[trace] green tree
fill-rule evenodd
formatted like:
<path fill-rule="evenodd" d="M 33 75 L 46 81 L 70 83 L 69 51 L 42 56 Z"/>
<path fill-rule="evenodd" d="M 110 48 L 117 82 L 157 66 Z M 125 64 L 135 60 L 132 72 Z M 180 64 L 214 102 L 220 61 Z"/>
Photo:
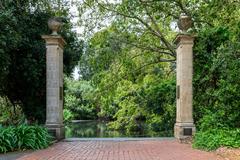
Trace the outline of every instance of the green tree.
<path fill-rule="evenodd" d="M 64 106 L 65 118 L 66 120 L 75 119 L 88 120 L 88 119 L 92 120 L 97 119 L 97 115 L 96 111 L 97 109 L 95 106 L 94 101 L 95 103 L 94 97 L 95 99 L 94 93 L 95 91 L 89 81 L 80 81 L 74 80 L 71 78 L 65 78 L 65 91 Z M 70 117 L 68 116 L 71 115 Z"/>
<path fill-rule="evenodd" d="M 195 68 L 194 84 L 194 102 L 195 112 L 196 110 L 195 119 L 198 121 L 200 118 L 199 124 L 201 129 L 206 130 L 210 128 L 227 127 L 240 127 L 238 123 L 237 123 L 240 119 L 240 115 L 237 111 L 240 105 L 239 98 L 239 76 L 236 75 L 239 73 L 239 58 L 240 48 L 239 43 L 235 41 L 235 36 L 239 36 L 239 32 L 231 35 L 230 29 L 226 27 L 218 27 L 211 29 L 207 29 L 202 32 L 197 40 L 197 44 L 195 47 L 195 60 L 194 64 Z"/>
<path fill-rule="evenodd" d="M 174 110 L 175 96 L 174 65 L 166 63 L 160 63 L 162 59 L 158 54 L 154 54 L 147 50 L 139 48 L 130 44 L 127 44 L 123 41 L 118 41 L 124 36 L 129 37 L 129 40 L 138 38 L 133 34 L 126 35 L 119 31 L 114 24 L 109 28 L 101 31 L 97 33 L 90 39 L 88 47 L 82 58 L 82 66 L 90 68 L 87 70 L 91 72 L 92 75 L 88 74 L 82 78 L 90 79 L 95 89 L 96 103 L 100 109 L 97 116 L 101 119 L 114 120 L 111 124 L 112 128 L 121 130 L 136 131 L 142 128 L 142 122 L 146 122 L 150 128 L 160 131 L 171 129 L 175 119 L 175 108 Z M 168 122 L 168 126 L 163 127 L 163 124 Z M 169 90 L 168 94 L 162 92 L 165 90 Z M 163 75 L 168 72 L 168 75 Z"/>

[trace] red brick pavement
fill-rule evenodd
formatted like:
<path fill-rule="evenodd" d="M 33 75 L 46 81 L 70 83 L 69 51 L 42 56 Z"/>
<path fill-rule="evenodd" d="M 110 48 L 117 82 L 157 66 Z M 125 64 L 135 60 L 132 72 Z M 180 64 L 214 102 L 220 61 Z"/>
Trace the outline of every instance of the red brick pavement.
<path fill-rule="evenodd" d="M 213 153 L 206 152 L 194 149 L 192 149 L 190 145 L 186 144 L 181 144 L 174 140 L 161 140 L 151 141 L 146 141 L 83 141 L 65 142 L 61 142 L 57 143 L 46 149 L 34 152 L 30 154 L 20 158 L 17 160 L 224 160 Z"/>

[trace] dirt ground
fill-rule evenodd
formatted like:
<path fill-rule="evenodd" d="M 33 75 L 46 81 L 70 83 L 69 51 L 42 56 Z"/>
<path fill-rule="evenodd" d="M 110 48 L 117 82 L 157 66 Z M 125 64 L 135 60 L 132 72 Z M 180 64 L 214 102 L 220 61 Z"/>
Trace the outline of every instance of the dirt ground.
<path fill-rule="evenodd" d="M 222 147 L 216 150 L 216 154 L 221 156 L 222 157 L 226 159 L 224 160 L 240 160 L 240 148 L 236 149 L 232 149 L 224 147 Z"/>

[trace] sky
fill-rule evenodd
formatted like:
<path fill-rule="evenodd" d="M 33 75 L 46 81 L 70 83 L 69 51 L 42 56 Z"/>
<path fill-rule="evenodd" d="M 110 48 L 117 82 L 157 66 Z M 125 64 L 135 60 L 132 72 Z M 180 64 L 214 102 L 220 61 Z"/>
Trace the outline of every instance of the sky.
<path fill-rule="evenodd" d="M 79 26 L 78 24 L 77 26 L 78 19 L 79 21 L 79 16 L 78 7 L 76 3 L 72 3 L 75 1 L 79 2 L 78 1 L 80 0 L 69 0 L 71 1 L 71 5 L 70 12 L 73 16 L 73 19 L 72 17 L 71 21 L 74 25 L 74 29 L 73 30 L 77 32 L 79 34 L 81 34 L 83 32 L 84 28 Z"/>

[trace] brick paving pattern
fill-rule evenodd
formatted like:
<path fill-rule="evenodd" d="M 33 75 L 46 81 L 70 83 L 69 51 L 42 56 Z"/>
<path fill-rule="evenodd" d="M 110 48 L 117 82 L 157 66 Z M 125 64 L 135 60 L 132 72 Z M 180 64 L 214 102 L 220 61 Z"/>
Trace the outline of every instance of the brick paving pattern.
<path fill-rule="evenodd" d="M 157 140 L 155 141 L 83 141 L 65 142 L 61 142 L 57 143 L 46 149 L 34 152 L 30 154 L 20 158 L 17 160 L 223 160 L 222 158 L 217 156 L 215 153 L 207 152 L 202 151 L 191 148 L 191 145 L 187 144 L 181 144 L 174 140 Z"/>

